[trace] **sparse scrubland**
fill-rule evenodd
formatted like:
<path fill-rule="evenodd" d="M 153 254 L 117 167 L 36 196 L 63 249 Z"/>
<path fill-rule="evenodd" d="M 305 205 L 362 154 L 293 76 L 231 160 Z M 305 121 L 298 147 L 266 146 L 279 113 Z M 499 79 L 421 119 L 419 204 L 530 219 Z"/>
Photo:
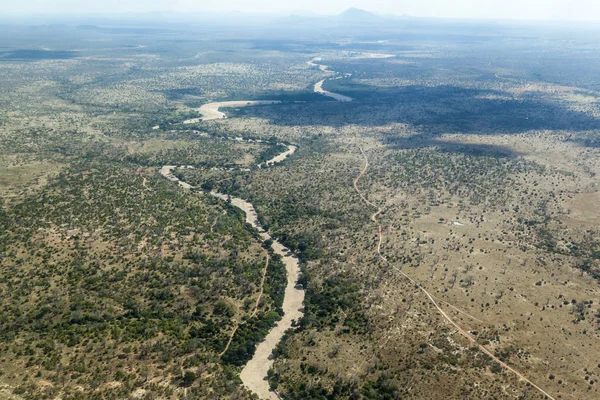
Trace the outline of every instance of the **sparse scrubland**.
<path fill-rule="evenodd" d="M 138 33 L 66 27 L 53 38 L 55 51 L 31 51 L 41 39 L 23 26 L 24 44 L 2 36 L 0 58 L 0 369 L 0 396 L 29 399 L 57 398 L 240 399 L 255 396 L 240 383 L 239 372 L 280 317 L 286 279 L 284 265 L 232 204 L 201 193 L 212 190 L 246 199 L 254 205 L 261 225 L 301 260 L 304 315 L 277 346 L 267 381 L 282 399 L 545 399 L 597 399 L 600 382 L 600 110 L 599 59 L 589 52 L 600 48 L 595 37 L 548 40 L 538 31 L 439 36 L 435 34 L 384 35 L 376 41 L 264 40 L 260 38 L 191 40 L 197 32 L 176 30 L 163 43 L 161 30 Z M 228 118 L 187 124 L 182 121 L 199 117 L 198 107 L 212 101 L 269 99 L 282 103 L 225 109 Z M 195 187 L 186 191 L 157 173 L 162 165 L 192 166 L 177 170 L 177 178 Z M 324 79 L 323 89 L 354 98 L 352 102 L 337 102 L 313 92 L 313 85 Z M 276 166 L 258 167 L 286 149 L 290 143 L 299 149 Z M 318 58 L 327 70 L 306 62 Z"/>

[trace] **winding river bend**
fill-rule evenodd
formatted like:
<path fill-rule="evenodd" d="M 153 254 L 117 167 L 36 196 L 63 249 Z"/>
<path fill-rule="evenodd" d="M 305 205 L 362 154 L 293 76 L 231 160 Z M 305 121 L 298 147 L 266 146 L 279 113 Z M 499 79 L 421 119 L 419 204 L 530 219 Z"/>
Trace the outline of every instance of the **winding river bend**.
<path fill-rule="evenodd" d="M 292 322 L 300 319 L 303 314 L 302 309 L 304 297 L 304 291 L 295 287 L 300 274 L 298 259 L 294 256 L 278 241 L 272 239 L 269 233 L 265 231 L 259 221 L 254 206 L 247 200 L 212 191 L 207 193 L 212 196 L 224 200 L 231 199 L 231 204 L 245 212 L 247 222 L 259 231 L 260 236 L 265 241 L 270 239 L 274 241 L 272 247 L 275 253 L 281 256 L 286 268 L 287 276 L 287 283 L 282 308 L 284 312 L 284 316 L 270 331 L 263 342 L 258 344 L 254 355 L 243 369 L 240 376 L 244 386 L 262 399 L 277 400 L 278 396 L 270 390 L 266 380 L 267 372 L 274 362 L 270 357 L 273 350 L 282 338 L 286 330 L 292 327 Z M 171 181 L 176 182 L 185 189 L 193 189 L 193 186 L 177 178 L 172 172 L 177 168 L 192 168 L 166 165 L 160 169 L 161 175 Z M 288 149 L 264 163 L 266 167 L 279 163 L 297 150 L 296 146 L 287 145 Z"/>
<path fill-rule="evenodd" d="M 235 108 L 256 105 L 268 105 L 281 103 L 281 101 L 273 100 L 253 100 L 249 101 L 231 101 L 207 103 L 207 104 L 201 106 L 198 110 L 202 115 L 202 117 L 185 120 L 183 124 L 190 124 L 197 123 L 201 121 L 206 121 L 226 118 L 225 114 L 218 109 L 223 108 Z"/>
<path fill-rule="evenodd" d="M 278 396 L 268 388 L 267 373 L 274 361 L 270 357 L 272 352 L 283 336 L 286 330 L 291 328 L 293 320 L 298 321 L 303 315 L 302 309 L 304 297 L 304 291 L 295 287 L 300 274 L 298 259 L 289 252 L 279 241 L 273 240 L 268 232 L 264 230 L 259 221 L 254 207 L 249 201 L 218 192 L 212 191 L 205 194 L 224 200 L 231 200 L 231 204 L 245 212 L 247 222 L 259 231 L 261 238 L 265 241 L 270 239 L 274 241 L 272 247 L 275 253 L 280 255 L 286 267 L 287 275 L 287 284 L 282 308 L 285 316 L 271 329 L 264 341 L 258 344 L 254 355 L 242 370 L 240 377 L 245 387 L 264 400 L 279 400 Z M 227 118 L 220 108 L 236 108 L 256 105 L 277 104 L 282 102 L 275 100 L 251 100 L 247 101 L 232 101 L 208 103 L 198 109 L 202 117 L 185 120 L 183 124 L 190 124 Z M 167 179 L 177 183 L 184 188 L 190 190 L 193 186 L 177 178 L 172 172 L 178 168 L 193 168 L 189 166 L 164 165 L 160 170 L 161 175 Z M 326 78 L 314 84 L 313 91 L 332 98 L 337 101 L 344 102 L 353 101 L 350 97 L 327 91 L 322 86 L 326 79 L 338 79 L 336 78 Z M 260 168 L 266 168 L 277 164 L 296 151 L 296 146 L 286 144 L 287 150 L 258 166 Z M 316 58 L 306 63 L 312 66 L 316 66 L 322 71 L 331 72 L 326 65 L 316 64 L 320 59 Z"/>
<path fill-rule="evenodd" d="M 328 78 L 321 80 L 314 85 L 313 91 L 320 94 L 334 99 L 341 102 L 348 102 L 353 100 L 353 98 L 337 93 L 331 92 L 324 89 L 323 86 L 324 83 Z M 321 58 L 315 58 L 310 61 L 306 63 L 313 67 L 318 67 L 320 71 L 327 72 L 335 72 L 328 69 L 328 66 L 322 64 L 318 64 L 321 60 Z M 329 78 L 332 79 L 338 79 L 339 77 L 335 78 Z M 351 74 L 347 74 L 348 77 Z"/>
<path fill-rule="evenodd" d="M 230 101 L 207 103 L 198 108 L 198 111 L 203 115 L 198 118 L 194 118 L 183 121 L 183 124 L 192 124 L 200 122 L 227 118 L 226 114 L 219 109 L 224 108 L 236 108 L 257 105 L 269 105 L 282 103 L 278 100 L 242 100 L 238 101 Z M 328 79 L 339 79 L 337 78 L 325 78 L 314 84 L 313 89 L 314 92 L 332 98 L 337 101 L 344 102 L 348 102 L 355 99 L 341 94 L 328 91 L 322 88 L 324 82 Z M 321 58 L 315 58 L 307 62 L 307 64 L 313 67 L 318 67 L 321 72 L 335 72 L 328 69 L 328 66 L 315 63 L 321 61 Z"/>

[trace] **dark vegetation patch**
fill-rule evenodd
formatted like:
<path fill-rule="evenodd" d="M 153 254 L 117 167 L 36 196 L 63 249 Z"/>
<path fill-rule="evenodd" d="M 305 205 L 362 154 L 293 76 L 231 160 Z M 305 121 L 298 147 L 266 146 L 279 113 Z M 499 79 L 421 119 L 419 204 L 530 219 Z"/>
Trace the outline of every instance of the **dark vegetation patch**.
<path fill-rule="evenodd" d="M 20 49 L 6 52 L 0 52 L 0 61 L 27 61 L 50 60 L 62 60 L 71 59 L 77 57 L 79 53 L 77 51 L 53 50 Z"/>
<path fill-rule="evenodd" d="M 303 276 L 300 283 L 306 286 L 305 305 L 305 313 L 300 322 L 301 329 L 332 329 L 341 322 L 344 326 L 343 331 L 348 333 L 361 334 L 367 333 L 369 328 L 368 320 L 362 312 L 361 305 L 362 300 L 360 294 L 362 289 L 359 283 L 350 278 L 339 276 L 334 276 L 327 278 L 320 284 L 315 284 L 315 276 L 303 267 Z"/>
<path fill-rule="evenodd" d="M 236 92 L 231 91 L 228 96 L 219 99 L 219 101 L 258 100 L 273 100 L 285 103 L 304 102 L 315 102 L 332 101 L 332 99 L 313 92 L 311 87 L 304 91 L 287 91 L 283 90 L 273 91 L 266 91 L 258 93 Z M 274 105 L 257 105 L 250 107 L 241 107 L 237 109 L 232 108 L 227 110 L 227 114 L 231 117 L 240 117 L 251 116 L 254 109 L 261 107 L 277 107 L 278 103 Z"/>
<path fill-rule="evenodd" d="M 204 93 L 200 88 L 196 87 L 189 87 L 191 88 L 173 89 L 162 90 L 162 92 L 168 100 L 179 100 L 187 96 L 202 96 Z"/>
<path fill-rule="evenodd" d="M 510 134 L 521 133 L 533 130 L 553 130 L 586 131 L 600 129 L 600 120 L 589 115 L 571 110 L 556 102 L 539 99 L 498 99 L 491 96 L 502 92 L 479 89 L 470 89 L 453 86 L 418 86 L 378 87 L 355 83 L 350 79 L 326 80 L 325 85 L 326 90 L 349 96 L 357 100 L 349 103 L 325 102 L 319 105 L 309 103 L 281 105 L 276 108 L 265 108 L 252 110 L 254 115 L 271 119 L 272 123 L 283 125 L 307 125 L 340 126 L 348 124 L 355 124 L 363 126 L 377 126 L 393 123 L 406 123 L 414 126 L 425 132 L 437 134 L 450 133 L 483 134 Z"/>
<path fill-rule="evenodd" d="M 107 26 L 85 25 L 81 25 L 76 28 L 84 31 L 95 31 L 108 34 L 133 35 L 142 35 L 173 34 L 177 32 L 171 29 L 159 28 L 140 27 L 130 26 Z"/>
<path fill-rule="evenodd" d="M 276 322 L 281 319 L 281 315 L 273 311 L 268 313 L 261 313 L 244 321 L 238 328 L 235 334 L 232 342 L 228 350 L 223 356 L 223 360 L 227 363 L 239 366 L 244 365 L 247 361 L 251 359 L 255 352 L 257 344 L 263 340 Z"/>
<path fill-rule="evenodd" d="M 570 135 L 571 136 L 565 140 L 567 141 L 583 147 L 600 148 L 600 131 L 592 131 L 590 132 L 577 132 L 576 134 Z"/>
<path fill-rule="evenodd" d="M 470 143 L 465 143 L 446 141 L 439 139 L 434 135 L 427 135 L 424 134 L 407 137 L 386 136 L 383 140 L 384 143 L 389 145 L 393 148 L 398 150 L 407 149 L 413 149 L 433 147 L 437 148 L 441 152 L 462 154 L 466 156 L 503 158 L 507 159 L 521 156 L 522 154 L 504 146 L 486 144 Z"/>

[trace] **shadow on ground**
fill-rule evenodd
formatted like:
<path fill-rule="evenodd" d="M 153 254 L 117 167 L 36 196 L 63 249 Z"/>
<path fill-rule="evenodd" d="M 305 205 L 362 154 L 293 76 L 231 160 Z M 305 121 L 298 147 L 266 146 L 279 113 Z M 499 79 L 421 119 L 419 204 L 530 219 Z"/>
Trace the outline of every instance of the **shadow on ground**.
<path fill-rule="evenodd" d="M 46 50 L 24 49 L 19 49 L 12 51 L 0 52 L 0 61 L 28 61 L 51 60 L 62 60 L 74 58 L 79 54 L 75 51 L 58 51 Z"/>
<path fill-rule="evenodd" d="M 432 135 L 414 135 L 416 136 L 405 137 L 387 136 L 381 141 L 385 144 L 396 150 L 405 149 L 411 149 L 431 147 L 436 147 L 440 151 L 445 152 L 458 153 L 471 156 L 482 156 L 500 158 L 515 158 L 524 155 L 524 153 L 518 152 L 508 147 L 488 144 L 464 143 L 448 141 L 437 138 Z"/>
<path fill-rule="evenodd" d="M 589 115 L 571 110 L 558 102 L 550 99 L 533 98 L 515 99 L 509 94 L 500 91 L 469 89 L 452 86 L 441 86 L 437 87 L 415 86 L 387 88 L 378 88 L 362 85 L 336 85 L 333 89 L 339 93 L 355 98 L 354 102 L 344 103 L 331 101 L 317 103 L 285 104 L 276 106 L 254 107 L 241 110 L 238 116 L 256 116 L 268 119 L 275 125 L 296 126 L 329 126 L 338 127 L 349 124 L 372 127 L 396 123 L 406 123 L 425 133 L 436 135 L 447 133 L 456 133 L 485 135 L 522 133 L 533 130 L 567 130 L 573 132 L 600 129 L 600 120 Z"/>

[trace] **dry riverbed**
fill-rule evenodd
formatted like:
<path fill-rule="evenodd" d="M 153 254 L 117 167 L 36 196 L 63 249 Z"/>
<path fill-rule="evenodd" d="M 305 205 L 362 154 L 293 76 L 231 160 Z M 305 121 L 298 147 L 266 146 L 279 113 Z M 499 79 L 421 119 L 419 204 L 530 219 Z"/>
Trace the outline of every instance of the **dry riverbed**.
<path fill-rule="evenodd" d="M 255 101 L 237 101 L 215 102 L 202 105 L 198 110 L 202 115 L 202 117 L 185 120 L 183 124 L 191 124 L 199 122 L 226 118 L 225 114 L 218 109 L 223 108 L 236 108 L 257 105 L 269 105 L 281 103 L 281 101 L 271 100 L 257 100 Z"/>
<path fill-rule="evenodd" d="M 275 253 L 280 255 L 286 267 L 287 277 L 287 283 L 282 308 L 284 312 L 284 316 L 270 331 L 263 342 L 259 343 L 253 357 L 242 370 L 240 377 L 245 387 L 263 399 L 270 399 L 277 400 L 278 396 L 269 389 L 269 385 L 266 379 L 268 370 L 273 366 L 273 361 L 270 357 L 275 347 L 281 340 L 286 330 L 291 329 L 293 321 L 298 321 L 303 315 L 302 309 L 304 298 L 304 291 L 296 287 L 300 271 L 297 257 L 291 254 L 280 242 L 273 240 L 272 247 Z M 252 204 L 243 199 L 212 191 L 207 194 L 226 201 L 230 199 L 232 205 L 244 211 L 246 216 L 246 221 L 259 231 L 261 237 L 264 241 L 272 239 L 269 233 L 265 231 L 259 222 L 257 214 Z M 185 189 L 193 189 L 191 185 L 178 179 L 172 172 L 177 168 L 193 168 L 189 166 L 163 166 L 160 170 L 161 175 L 171 181 L 176 182 Z M 288 150 L 265 162 L 264 166 L 271 166 L 282 161 L 289 155 L 296 151 L 296 146 L 288 145 Z"/>
<path fill-rule="evenodd" d="M 224 112 L 220 111 L 221 108 L 235 108 L 258 105 L 270 105 L 282 103 L 281 101 L 275 100 L 243 100 L 239 101 L 229 101 L 208 103 L 201 106 L 198 110 L 203 117 L 194 118 L 183 121 L 184 124 L 192 124 L 204 121 L 208 121 L 227 118 Z M 314 85 L 314 92 L 330 97 L 338 101 L 345 102 L 352 101 L 353 98 L 325 90 L 322 86 L 325 80 L 325 78 Z M 321 60 L 320 58 L 316 58 L 306 63 L 312 66 L 318 67 L 322 72 L 331 72 L 326 65 L 317 64 L 316 62 Z"/>

